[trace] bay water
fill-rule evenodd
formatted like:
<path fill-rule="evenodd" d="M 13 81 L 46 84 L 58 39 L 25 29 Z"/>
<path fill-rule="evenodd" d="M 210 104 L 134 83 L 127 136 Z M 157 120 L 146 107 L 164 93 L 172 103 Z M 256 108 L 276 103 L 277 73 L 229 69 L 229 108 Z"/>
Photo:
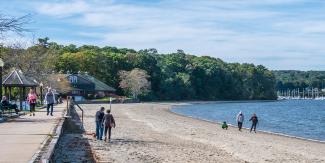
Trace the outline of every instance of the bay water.
<path fill-rule="evenodd" d="M 236 125 L 236 115 L 241 111 L 244 113 L 245 119 L 243 126 L 249 128 L 251 124 L 249 120 L 252 114 L 256 113 L 259 119 L 257 129 L 270 132 L 283 134 L 310 139 L 325 141 L 325 100 L 280 100 L 282 101 L 260 102 L 221 102 L 198 104 L 195 103 L 187 105 L 176 106 L 172 108 L 172 111 L 186 116 L 217 122 L 221 122 L 225 121 L 229 124 Z"/>

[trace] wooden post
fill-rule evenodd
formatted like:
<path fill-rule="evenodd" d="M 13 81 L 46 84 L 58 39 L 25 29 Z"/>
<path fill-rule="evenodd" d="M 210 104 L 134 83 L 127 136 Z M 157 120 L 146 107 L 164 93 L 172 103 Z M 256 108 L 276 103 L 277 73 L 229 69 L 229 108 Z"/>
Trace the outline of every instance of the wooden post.
<path fill-rule="evenodd" d="M 26 98 L 26 87 L 23 87 L 23 96 L 25 100 Z"/>
<path fill-rule="evenodd" d="M 19 94 L 20 100 L 19 98 L 20 102 L 20 110 L 22 111 L 23 108 L 22 105 L 24 98 L 23 92 L 22 89 L 24 88 L 20 87 L 19 88 Z"/>
<path fill-rule="evenodd" d="M 70 110 L 69 103 L 71 105 L 69 102 L 70 98 L 69 100 L 69 96 L 68 95 L 66 99 L 67 107 L 67 116 L 70 116 Z"/>
<path fill-rule="evenodd" d="M 11 87 L 9 87 L 9 91 L 8 100 L 11 101 Z"/>
<path fill-rule="evenodd" d="M 4 96 L 8 97 L 8 93 L 7 95 L 8 91 L 7 93 L 7 87 L 4 87 L 4 92 L 5 90 Z M 2 97 L 1 96 L 1 98 L 2 98 Z"/>

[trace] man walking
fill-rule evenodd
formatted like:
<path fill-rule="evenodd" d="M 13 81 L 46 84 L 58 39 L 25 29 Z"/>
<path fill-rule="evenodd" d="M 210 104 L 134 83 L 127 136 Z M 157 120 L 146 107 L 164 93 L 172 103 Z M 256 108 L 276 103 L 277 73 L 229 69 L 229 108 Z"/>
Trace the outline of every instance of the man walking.
<path fill-rule="evenodd" d="M 102 140 L 104 126 L 103 125 L 103 119 L 105 114 L 104 113 L 105 108 L 103 107 L 102 106 L 98 112 L 97 110 L 95 117 L 96 115 L 95 121 L 96 119 L 96 136 L 97 140 Z"/>
<path fill-rule="evenodd" d="M 45 96 L 45 100 L 47 104 L 47 115 L 49 115 L 49 112 L 52 117 L 53 115 L 53 106 L 56 100 L 55 101 L 55 97 L 54 93 L 53 93 L 51 88 L 49 88 L 48 91 Z"/>
<path fill-rule="evenodd" d="M 239 131 L 241 131 L 244 120 L 244 116 L 242 112 L 240 111 L 236 118 L 236 120 L 238 124 Z"/>

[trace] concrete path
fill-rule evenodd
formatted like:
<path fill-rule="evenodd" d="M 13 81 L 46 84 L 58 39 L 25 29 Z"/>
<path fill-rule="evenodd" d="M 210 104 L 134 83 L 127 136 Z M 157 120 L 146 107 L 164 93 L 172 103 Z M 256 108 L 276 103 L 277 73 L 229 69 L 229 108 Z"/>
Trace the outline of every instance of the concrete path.
<path fill-rule="evenodd" d="M 31 116 L 27 115 L 7 121 L 7 122 L 0 123 L 0 163 L 26 163 L 30 161 L 35 153 L 39 151 L 42 144 L 46 139 L 49 134 L 51 133 L 61 117 L 63 116 L 62 114 L 67 105 L 61 104 L 54 107 L 54 116 L 46 116 L 46 109 L 43 109 L 37 112 L 35 116 Z"/>

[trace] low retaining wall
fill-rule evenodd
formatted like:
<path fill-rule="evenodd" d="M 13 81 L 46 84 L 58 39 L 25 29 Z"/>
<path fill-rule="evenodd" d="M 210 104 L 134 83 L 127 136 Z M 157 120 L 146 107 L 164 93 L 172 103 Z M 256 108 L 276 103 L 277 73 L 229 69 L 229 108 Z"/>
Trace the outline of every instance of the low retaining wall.
<path fill-rule="evenodd" d="M 68 162 L 70 162 L 74 160 L 76 156 L 75 154 L 79 152 L 79 149 L 83 149 L 82 147 L 78 147 L 74 149 L 69 149 L 64 148 L 70 146 L 65 143 L 69 143 L 74 141 L 78 142 L 79 140 L 84 141 L 81 145 L 86 143 L 83 137 L 84 129 L 80 118 L 74 106 L 69 106 L 69 110 L 65 111 L 67 112 L 69 116 L 66 116 L 61 119 L 53 133 L 54 136 L 51 136 L 47 142 L 48 143 L 44 143 L 43 152 L 40 152 L 40 157 L 36 158 L 33 162 L 38 163 L 49 163 L 62 162 L 66 162 L 66 160 L 61 160 L 61 158 L 65 158 L 68 152 L 72 152 L 70 156 L 72 160 L 68 160 Z M 88 157 L 89 159 L 90 160 L 94 160 L 92 154 Z M 67 138 L 69 138 L 72 140 L 67 141 Z M 90 153 L 92 153 L 91 150 L 90 149 Z"/>

